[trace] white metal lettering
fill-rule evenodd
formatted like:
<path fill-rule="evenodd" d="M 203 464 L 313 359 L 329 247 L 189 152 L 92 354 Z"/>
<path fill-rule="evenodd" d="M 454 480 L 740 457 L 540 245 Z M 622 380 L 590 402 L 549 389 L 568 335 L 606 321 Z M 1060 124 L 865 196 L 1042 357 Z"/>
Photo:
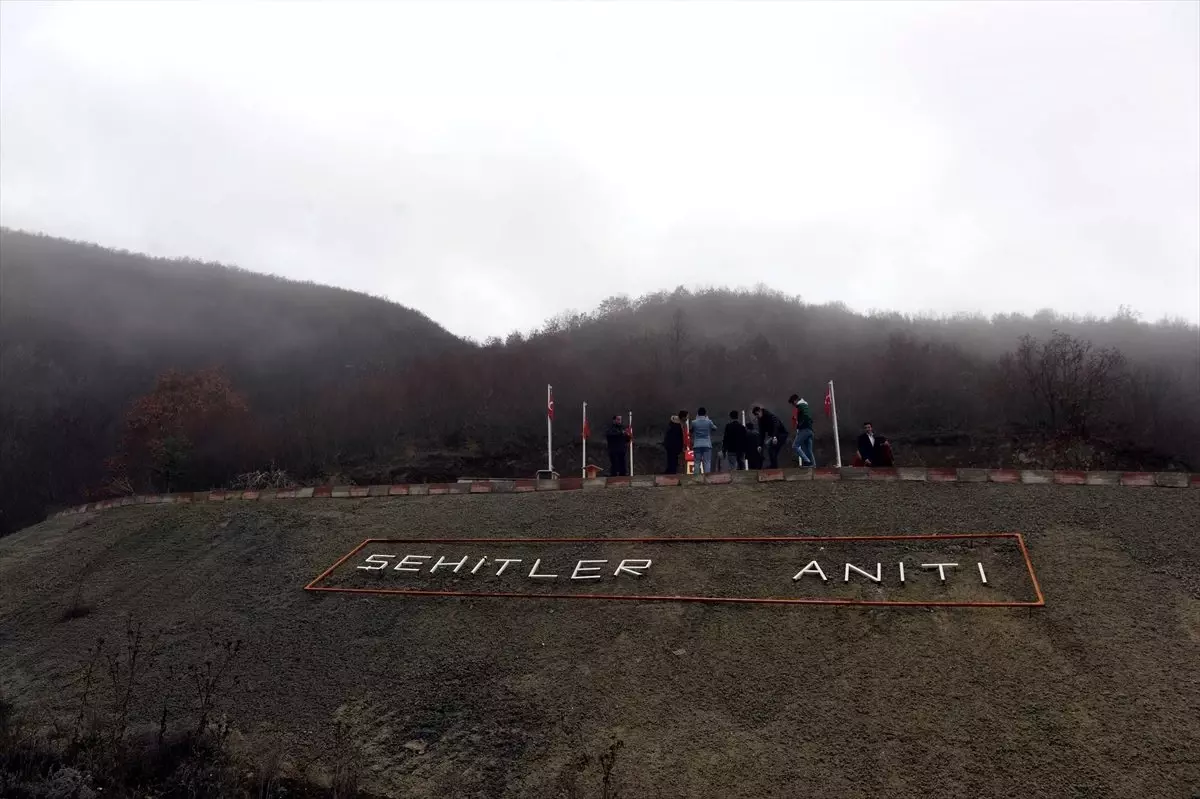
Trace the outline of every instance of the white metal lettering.
<path fill-rule="evenodd" d="M 405 555 L 396 566 L 394 570 L 405 572 L 418 572 L 421 565 L 426 561 L 432 558 L 432 556 L 426 555 Z"/>
<path fill-rule="evenodd" d="M 977 565 L 981 581 L 982 584 L 987 585 L 988 581 L 986 576 L 982 562 L 977 562 Z"/>
<path fill-rule="evenodd" d="M 587 564 L 604 564 L 608 562 L 607 560 L 579 560 L 573 571 L 570 580 L 602 579 L 599 565 L 584 565 Z M 584 574 L 585 570 L 587 572 L 595 572 L 595 574 Z"/>
<path fill-rule="evenodd" d="M 882 564 L 877 562 L 875 574 L 872 574 L 851 563 L 845 563 L 845 569 L 844 582 L 849 582 L 851 569 L 852 570 L 864 576 L 877 583 L 882 583 Z"/>
<path fill-rule="evenodd" d="M 475 575 L 481 567 L 485 565 L 487 561 L 487 557 L 481 557 L 470 573 Z"/>
<path fill-rule="evenodd" d="M 626 559 L 621 561 L 614 573 L 614 577 L 619 576 L 623 573 L 637 577 L 644 576 L 644 572 L 650 568 L 652 564 L 652 559 Z"/>
<path fill-rule="evenodd" d="M 927 569 L 937 568 L 938 569 L 941 582 L 945 582 L 946 578 L 945 573 L 945 568 L 949 567 L 952 568 L 957 568 L 959 564 L 955 563 L 929 563 L 927 564 L 923 563 L 920 567 Z"/>
<path fill-rule="evenodd" d="M 905 572 L 904 565 L 903 561 L 898 563 L 899 569 L 899 579 L 901 583 L 905 583 Z"/>
<path fill-rule="evenodd" d="M 522 559 L 507 559 L 499 558 L 494 562 L 501 564 L 495 575 L 497 576 L 501 576 L 509 565 L 513 563 L 521 563 Z"/>
<path fill-rule="evenodd" d="M 361 565 L 356 567 L 357 569 L 372 570 L 381 570 L 386 568 L 389 564 L 388 560 L 397 556 L 390 554 L 387 555 L 377 554 L 366 557 L 366 563 L 373 565 Z"/>
<path fill-rule="evenodd" d="M 536 559 L 528 575 L 531 578 L 542 578 L 553 579 L 559 576 L 555 574 L 540 574 L 536 572 L 542 559 Z"/>
<path fill-rule="evenodd" d="M 807 574 L 817 574 L 824 582 L 828 579 L 817 561 L 813 560 L 792 578 L 794 582 L 797 581 Z"/>
<path fill-rule="evenodd" d="M 446 560 L 445 556 L 441 556 L 438 560 L 430 569 L 431 574 L 435 572 L 440 567 L 454 565 L 453 572 L 457 573 L 468 560 L 468 556 L 463 556 L 458 562 L 450 562 Z"/>

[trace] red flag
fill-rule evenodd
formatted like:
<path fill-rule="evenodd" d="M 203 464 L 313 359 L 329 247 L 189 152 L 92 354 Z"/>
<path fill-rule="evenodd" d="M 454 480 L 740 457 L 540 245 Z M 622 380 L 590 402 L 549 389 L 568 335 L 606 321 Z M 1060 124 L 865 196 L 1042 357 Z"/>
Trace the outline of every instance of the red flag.
<path fill-rule="evenodd" d="M 583 420 L 582 435 L 584 439 L 591 438 L 591 431 L 589 422 L 585 414 Z"/>
<path fill-rule="evenodd" d="M 631 443 L 633 440 L 633 429 L 631 423 L 626 429 L 626 434 L 627 438 Z"/>
<path fill-rule="evenodd" d="M 547 415 L 548 419 L 553 420 L 554 416 L 554 402 L 552 392 L 552 387 L 548 386 Z"/>
<path fill-rule="evenodd" d="M 824 409 L 827 417 L 831 416 L 832 406 L 832 399 L 831 388 L 827 385 L 827 392 L 824 399 Z"/>

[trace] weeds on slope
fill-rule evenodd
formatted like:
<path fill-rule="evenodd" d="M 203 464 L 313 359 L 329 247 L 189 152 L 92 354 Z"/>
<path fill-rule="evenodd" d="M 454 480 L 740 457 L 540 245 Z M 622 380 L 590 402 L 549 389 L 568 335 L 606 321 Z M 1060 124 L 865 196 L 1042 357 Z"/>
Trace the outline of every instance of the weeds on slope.
<path fill-rule="evenodd" d="M 332 785 L 327 788 L 311 780 L 285 779 L 281 773 L 281 753 L 276 749 L 252 763 L 233 752 L 231 729 L 224 711 L 240 684 L 238 665 L 244 650 L 240 640 L 210 640 L 188 664 L 164 664 L 158 636 L 145 630 L 140 620 L 128 618 L 122 640 L 112 643 L 99 638 L 73 673 L 69 687 L 72 710 L 68 720 L 56 717 L 39 718 L 0 696 L 0 796 L 13 799 L 129 797 L 257 797 L 261 798 L 327 796 L 331 789 L 339 798 L 361 796 L 354 760 L 340 758 Z M 145 695 L 146 675 L 165 666 L 169 689 L 150 703 Z M 158 707 L 156 724 L 139 726 L 132 723 L 134 705 Z"/>

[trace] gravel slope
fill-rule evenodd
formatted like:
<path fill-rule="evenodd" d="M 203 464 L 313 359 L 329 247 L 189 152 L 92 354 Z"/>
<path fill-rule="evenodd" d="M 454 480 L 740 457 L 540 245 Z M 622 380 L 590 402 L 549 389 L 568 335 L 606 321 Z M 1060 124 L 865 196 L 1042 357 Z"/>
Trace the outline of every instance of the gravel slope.
<path fill-rule="evenodd" d="M 611 777 L 623 797 L 1192 797 L 1200 782 L 1200 490 L 980 484 L 775 483 L 765 485 L 132 507 L 50 521 L 0 540 L 0 686 L 10 699 L 56 712 L 71 712 L 69 681 L 97 637 L 121 638 L 129 613 L 160 634 L 161 664 L 148 677 L 137 716 L 153 720 L 164 691 L 180 692 L 180 669 L 226 637 L 244 640 L 240 687 L 227 708 L 249 752 L 281 745 L 294 768 L 329 765 L 337 721 L 349 726 L 366 786 L 401 797 L 600 797 L 599 753 L 614 739 L 623 742 Z M 1048 606 L 1030 609 L 934 609 L 740 606 L 664 603 L 412 598 L 305 593 L 301 587 L 366 537 L 847 535 L 992 531 L 1025 533 Z M 77 589 L 90 614 L 61 621 Z"/>

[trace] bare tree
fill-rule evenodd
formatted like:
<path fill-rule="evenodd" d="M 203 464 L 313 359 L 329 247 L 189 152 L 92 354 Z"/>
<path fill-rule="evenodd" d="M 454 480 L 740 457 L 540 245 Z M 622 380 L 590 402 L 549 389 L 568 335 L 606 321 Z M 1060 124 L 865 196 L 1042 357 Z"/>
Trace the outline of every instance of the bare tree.
<path fill-rule="evenodd" d="M 1118 390 L 1125 373 L 1125 359 L 1119 350 L 1108 348 L 1095 348 L 1090 341 L 1078 339 L 1056 329 L 1044 343 L 1028 335 L 1022 337 L 1015 353 L 1005 360 L 1005 370 L 1015 389 L 1027 392 L 1033 424 L 1055 434 L 1067 434 L 1086 439 Z"/>

